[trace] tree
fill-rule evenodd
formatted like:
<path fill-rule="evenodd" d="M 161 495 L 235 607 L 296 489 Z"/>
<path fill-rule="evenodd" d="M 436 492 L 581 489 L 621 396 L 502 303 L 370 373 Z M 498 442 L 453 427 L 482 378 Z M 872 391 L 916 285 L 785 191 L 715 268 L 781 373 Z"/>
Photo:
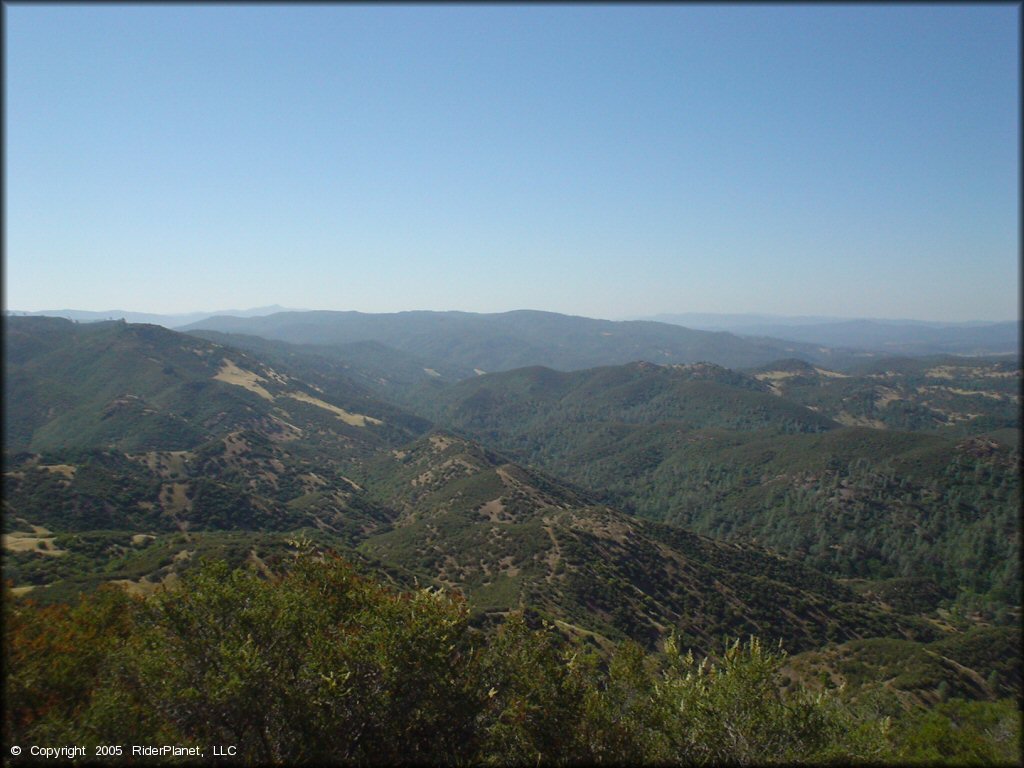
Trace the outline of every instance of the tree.
<path fill-rule="evenodd" d="M 174 732 L 183 743 L 238 745 L 240 759 L 264 764 L 332 761 L 443 762 L 471 740 L 473 691 L 469 690 L 465 674 L 471 651 L 464 600 L 425 590 L 400 595 L 356 574 L 352 567 L 334 556 L 319 560 L 304 556 L 283 576 L 266 580 L 247 570 L 230 571 L 224 563 L 207 564 L 185 577 L 180 589 L 156 595 L 144 608 L 124 666 L 110 688 L 138 692 L 144 699 L 126 703 L 130 708 L 145 707 L 163 728 Z"/>

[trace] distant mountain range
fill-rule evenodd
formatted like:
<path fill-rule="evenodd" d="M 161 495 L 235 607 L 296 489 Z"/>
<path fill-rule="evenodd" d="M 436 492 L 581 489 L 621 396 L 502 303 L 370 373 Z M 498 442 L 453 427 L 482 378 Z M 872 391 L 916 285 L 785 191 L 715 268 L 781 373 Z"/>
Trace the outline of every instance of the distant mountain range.
<path fill-rule="evenodd" d="M 416 311 L 386 314 L 323 311 L 279 313 L 261 317 L 244 318 L 224 316 L 213 317 L 179 328 L 185 331 L 210 331 L 257 336 L 272 340 L 327 348 L 372 341 L 419 359 L 425 367 L 435 371 L 452 370 L 459 379 L 479 373 L 539 365 L 565 371 L 644 360 L 660 364 L 708 362 L 733 368 L 753 367 L 784 358 L 799 358 L 818 363 L 837 364 L 837 357 L 852 361 L 852 352 L 828 350 L 817 345 L 773 339 L 743 339 L 731 333 L 700 331 L 669 324 L 645 321 L 609 321 L 545 312 L 524 310 L 493 314 Z"/>
<path fill-rule="evenodd" d="M 159 325 L 170 328 L 200 321 L 211 316 L 226 315 L 242 317 L 251 317 L 271 314 L 288 310 L 278 305 L 241 310 L 220 310 L 208 312 L 196 312 L 180 314 L 164 314 L 128 311 L 115 309 L 103 311 L 94 311 L 67 309 L 55 310 L 27 311 L 7 310 L 4 315 L 13 316 L 40 316 L 59 317 L 78 322 L 93 322 L 115 320 L 124 320 L 130 323 L 141 323 Z"/>
<path fill-rule="evenodd" d="M 1020 351 L 1020 321 L 990 322 L 977 321 L 949 323 L 909 320 L 849 319 L 815 317 L 777 317 L 765 315 L 711 314 L 686 313 L 654 316 L 644 319 L 711 331 L 726 331 L 748 338 L 770 337 L 830 347 L 857 349 L 903 355 L 959 354 L 970 355 L 1016 354 Z"/>
<path fill-rule="evenodd" d="M 492 372 L 540 364 L 563 371 L 644 360 L 661 364 L 709 362 L 734 368 L 752 368 L 781 359 L 794 358 L 842 369 L 881 355 L 922 356 L 945 354 L 975 356 L 1020 354 L 1020 322 L 946 322 L 702 313 L 666 314 L 635 320 L 611 321 L 528 310 L 494 313 L 412 311 L 396 313 L 289 310 L 276 305 L 243 310 L 225 310 L 167 315 L 117 310 L 100 312 L 76 310 L 8 311 L 7 315 L 46 315 L 84 322 L 111 320 L 154 324 L 181 330 L 257 336 L 269 340 L 319 347 L 328 355 L 345 345 L 347 353 L 378 358 L 376 345 L 405 354 L 407 366 L 425 370 L 444 380 L 460 379 L 479 371 Z"/>
<path fill-rule="evenodd" d="M 769 325 L 787 327 L 842 323 L 860 321 L 897 326 L 962 327 L 994 325 L 1004 321 L 986 321 L 982 320 L 962 321 L 931 321 L 912 319 L 901 319 L 800 315 L 784 315 L 749 313 L 706 313 L 688 312 L 686 313 L 668 313 L 620 318 L 624 320 L 644 320 L 677 324 L 704 330 L 731 330 L 752 326 Z"/>

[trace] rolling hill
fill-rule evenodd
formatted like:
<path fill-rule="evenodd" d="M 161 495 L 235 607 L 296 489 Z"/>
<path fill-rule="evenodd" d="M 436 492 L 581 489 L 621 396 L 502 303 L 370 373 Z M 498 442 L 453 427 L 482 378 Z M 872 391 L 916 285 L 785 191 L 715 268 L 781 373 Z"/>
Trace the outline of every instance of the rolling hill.
<path fill-rule="evenodd" d="M 940 354 L 977 355 L 1020 355 L 1020 321 L 947 323 L 904 320 L 810 318 L 791 318 L 750 315 L 714 315 L 682 314 L 657 316 L 649 319 L 705 330 L 725 330 L 745 338 L 753 339 L 767 337 L 836 348 L 868 350 L 889 355 L 923 356 Z"/>
<path fill-rule="evenodd" d="M 355 444 L 378 442 L 383 439 L 408 439 L 427 425 L 373 398 L 360 386 L 339 376 L 314 376 L 311 383 L 283 375 L 244 352 L 199 340 L 156 326 L 120 322 L 77 324 L 58 318 L 16 318 L 6 320 L 4 445 L 7 451 L 108 447 L 134 451 L 157 446 L 168 451 L 188 448 L 264 417 L 283 424 L 310 419 L 310 429 L 321 430 L 328 423 Z"/>
<path fill-rule="evenodd" d="M 496 314 L 478 314 L 462 312 L 406 312 L 390 314 L 367 314 L 355 312 L 285 312 L 257 318 L 215 317 L 179 328 L 184 331 L 207 330 L 251 335 L 298 344 L 326 346 L 372 341 L 415 356 L 431 367 L 455 368 L 463 378 L 477 371 L 490 372 L 539 365 L 564 371 L 645 360 L 661 363 L 690 363 L 706 361 L 735 368 L 752 367 L 785 357 L 805 357 L 816 362 L 829 359 L 829 351 L 818 346 L 768 340 L 750 341 L 725 333 L 698 331 L 662 323 L 639 321 L 617 322 L 523 310 Z"/>
<path fill-rule="evenodd" d="M 425 422 L 368 396 L 358 385 L 332 375 L 330 388 L 299 378 L 294 370 L 235 349 L 160 328 L 118 322 L 83 325 L 47 318 L 8 318 L 4 479 L 5 573 L 21 591 L 54 598 L 110 580 L 144 593 L 169 582 L 203 556 L 223 557 L 270 569 L 298 538 L 347 553 L 372 570 L 410 584 L 413 580 L 464 590 L 481 622 L 522 606 L 546 612 L 569 633 L 601 637 L 630 636 L 651 644 L 668 629 L 680 629 L 696 648 L 710 648 L 722 633 L 756 632 L 785 640 L 795 648 L 814 648 L 827 640 L 911 633 L 926 639 L 935 633 L 927 622 L 887 611 L 813 570 L 753 546 L 719 542 L 622 513 L 577 489 L 449 432 L 424 432 Z M 744 377 L 741 392 L 775 403 L 756 380 Z M 729 372 L 693 369 L 697 385 L 707 372 L 729 377 Z"/>
<path fill-rule="evenodd" d="M 546 612 L 571 630 L 589 629 L 611 637 L 628 636 L 653 642 L 674 627 L 693 647 L 711 648 L 722 633 L 784 638 L 795 647 L 815 647 L 838 636 L 888 634 L 904 631 L 926 637 L 932 630 L 925 624 L 888 614 L 821 574 L 752 546 L 730 544 L 625 515 L 541 473 L 523 468 L 497 454 L 449 433 L 435 432 L 370 466 L 365 480 L 368 491 L 398 513 L 392 528 L 364 540 L 358 547 L 366 556 L 422 574 L 434 574 L 434 580 L 450 588 L 464 589 L 479 612 L 501 615 L 511 607 L 527 607 Z"/>
<path fill-rule="evenodd" d="M 1019 361 L 1002 358 L 966 357 L 946 355 L 920 358 L 887 357 L 861 362 L 840 372 L 813 366 L 799 359 L 779 361 L 750 371 L 754 378 L 769 385 L 772 392 L 788 400 L 800 403 L 847 425 L 934 432 L 944 434 L 979 434 L 996 430 L 1016 430 L 1020 428 L 1021 370 Z"/>
<path fill-rule="evenodd" d="M 884 578 L 926 576 L 971 605 L 979 594 L 1000 603 L 1019 601 L 1019 447 L 1005 428 L 991 434 L 927 433 L 840 425 L 825 414 L 830 401 L 839 420 L 846 414 L 845 389 L 852 379 L 797 361 L 775 364 L 750 376 L 710 366 L 663 367 L 641 364 L 566 373 L 534 368 L 482 376 L 440 390 L 419 404 L 423 413 L 435 421 L 590 490 L 607 503 L 642 516 L 735 541 L 756 542 L 806 561 L 836 576 Z M 1016 380 L 1012 371 L 985 368 L 999 387 Z M 794 389 L 816 407 L 812 411 L 787 397 Z M 879 382 L 867 378 L 854 385 L 875 392 Z"/>
<path fill-rule="evenodd" d="M 183 314 L 165 314 L 119 310 L 94 311 L 69 309 L 30 311 L 5 310 L 5 316 L 41 316 L 56 317 L 86 323 L 119 320 L 135 324 L 152 324 L 170 328 L 200 321 L 208 317 L 219 315 L 228 315 L 242 317 L 265 315 L 288 310 L 277 305 L 241 310 L 220 310 L 208 312 L 194 312 Z"/>

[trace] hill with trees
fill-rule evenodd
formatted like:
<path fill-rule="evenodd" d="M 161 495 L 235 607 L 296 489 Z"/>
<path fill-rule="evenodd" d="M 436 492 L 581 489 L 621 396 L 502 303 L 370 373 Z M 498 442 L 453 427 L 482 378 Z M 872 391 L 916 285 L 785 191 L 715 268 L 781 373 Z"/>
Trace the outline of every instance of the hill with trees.
<path fill-rule="evenodd" d="M 521 310 L 494 314 L 416 311 L 386 314 L 317 311 L 277 313 L 263 317 L 241 318 L 218 316 L 178 328 L 184 331 L 210 331 L 257 336 L 272 340 L 326 347 L 373 341 L 420 359 L 433 369 L 455 368 L 461 379 L 478 371 L 491 372 L 540 365 L 564 371 L 645 360 L 660 363 L 688 363 L 706 361 L 732 367 L 751 367 L 792 355 L 817 361 L 830 360 L 829 350 L 818 346 L 778 340 L 745 340 L 726 332 L 698 331 L 673 325 L 647 321 L 609 321 L 537 311 Z"/>
<path fill-rule="evenodd" d="M 247 739 L 247 761 L 357 761 L 389 754 L 395 762 L 767 760 L 1001 758 L 1019 743 L 1019 661 L 1011 629 L 1019 614 L 1019 448 L 1004 434 L 844 427 L 837 411 L 786 392 L 828 388 L 829 370 L 791 361 L 741 373 L 715 364 L 631 364 L 572 372 L 535 367 L 422 386 L 407 352 L 393 359 L 379 342 L 358 342 L 367 357 L 350 363 L 320 348 L 249 338 L 245 349 L 153 326 L 7 318 L 4 432 L 5 653 L 18 671 L 6 684 L 6 732 L 20 738 L 101 744 L 128 717 L 140 742 Z M 997 392 L 1014 370 L 986 364 L 952 374 L 955 389 Z M 383 401 L 366 367 L 377 356 L 393 372 L 403 406 Z M 340 747 L 325 740 L 339 730 L 365 734 Z M 928 381 L 956 366 L 930 363 Z M 720 731 L 723 716 L 747 725 Z"/>
<path fill-rule="evenodd" d="M 1020 321 L 990 322 L 979 321 L 953 323 L 932 321 L 781 317 L 750 315 L 693 314 L 655 316 L 647 319 L 705 330 L 726 330 L 746 338 L 769 337 L 836 348 L 870 350 L 886 355 L 926 355 L 947 354 L 977 356 L 982 355 L 1018 355 L 1020 348 Z"/>
<path fill-rule="evenodd" d="M 713 366 L 656 366 L 646 363 L 565 373 L 537 367 L 477 377 L 436 391 L 418 401 L 421 412 L 433 420 L 592 491 L 605 502 L 645 517 L 729 540 L 753 542 L 802 559 L 832 575 L 849 578 L 929 577 L 948 598 L 960 598 L 973 609 L 983 605 L 1019 607 L 1019 445 L 1008 425 L 1019 425 L 1019 413 L 990 423 L 997 431 L 974 433 L 955 428 L 912 431 L 839 425 L 849 406 L 831 384 L 855 379 L 791 360 L 746 375 Z M 903 361 L 903 370 L 882 369 L 889 387 L 912 388 L 918 374 L 970 388 L 988 402 L 997 394 L 1013 404 L 1018 396 L 1005 392 L 1021 372 L 1001 363 L 948 365 Z M 844 387 L 879 386 L 874 379 L 863 377 Z M 799 405 L 794 390 L 810 405 Z"/>
<path fill-rule="evenodd" d="M 156 327 L 118 323 L 82 325 L 42 318 L 14 318 L 7 400 L 15 428 L 5 462 L 5 543 L 11 558 L 6 572 L 20 590 L 58 597 L 103 581 L 117 581 L 140 593 L 178 579 L 195 558 L 208 553 L 259 564 L 302 536 L 344 551 L 404 584 L 417 580 L 463 591 L 481 622 L 525 605 L 545 612 L 571 632 L 654 643 L 672 628 L 684 632 L 694 648 L 707 649 L 720 634 L 758 632 L 803 650 L 827 640 L 897 633 L 932 635 L 927 623 L 887 614 L 833 581 L 753 546 L 726 544 L 633 518 L 541 473 L 523 467 L 471 441 L 439 431 L 416 437 L 427 422 L 379 402 L 340 376 L 320 373 L 324 386 L 298 379 L 290 369 L 236 350 Z M 745 379 L 750 396 L 775 404 L 753 379 Z"/>

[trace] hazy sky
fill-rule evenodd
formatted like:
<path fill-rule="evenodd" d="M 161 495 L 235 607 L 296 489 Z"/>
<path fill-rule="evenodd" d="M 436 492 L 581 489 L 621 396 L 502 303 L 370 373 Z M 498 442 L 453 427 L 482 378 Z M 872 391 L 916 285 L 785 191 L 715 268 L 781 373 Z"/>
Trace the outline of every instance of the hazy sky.
<path fill-rule="evenodd" d="M 5 306 L 10 309 L 120 309 L 169 313 L 275 304 L 312 309 L 500 311 L 529 308 L 608 318 L 671 312 L 751 312 L 952 320 L 1017 318 L 1019 281 L 1019 6 L 683 5 L 639 6 L 108 6 L 6 5 L 6 191 Z"/>

